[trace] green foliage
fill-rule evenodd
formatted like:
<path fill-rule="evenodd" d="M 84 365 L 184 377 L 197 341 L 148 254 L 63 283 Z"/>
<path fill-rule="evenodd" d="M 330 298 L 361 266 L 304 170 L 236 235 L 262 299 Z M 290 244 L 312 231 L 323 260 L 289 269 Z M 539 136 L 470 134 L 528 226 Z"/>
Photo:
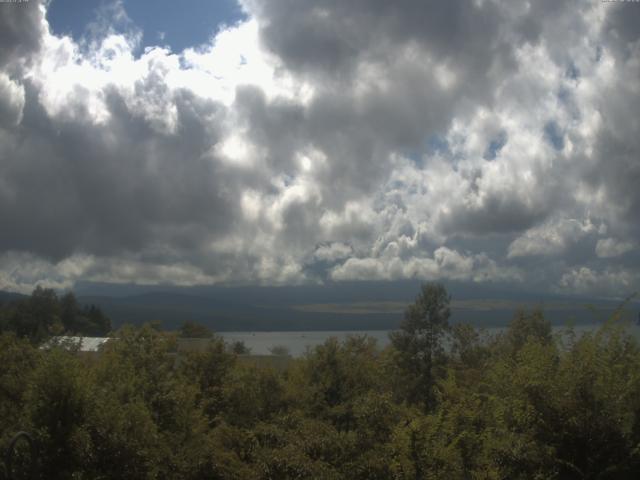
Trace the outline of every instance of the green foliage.
<path fill-rule="evenodd" d="M 425 411 L 430 411 L 435 407 L 436 401 L 435 383 L 438 377 L 438 369 L 442 366 L 444 359 L 443 338 L 449 329 L 448 321 L 450 314 L 449 304 L 450 298 L 443 286 L 439 284 L 428 283 L 422 285 L 420 293 L 413 304 L 408 307 L 405 313 L 405 318 L 399 329 L 391 334 L 391 340 L 396 352 L 395 359 L 400 374 L 403 378 L 406 399 L 411 403 L 422 405 Z"/>
<path fill-rule="evenodd" d="M 12 332 L 20 337 L 30 339 L 34 344 L 38 344 L 52 335 L 62 335 L 103 336 L 108 334 L 111 329 L 111 322 L 98 307 L 92 305 L 80 306 L 74 294 L 70 292 L 59 298 L 54 290 L 38 286 L 28 298 L 14 301 L 0 306 L 0 332 Z"/>
<path fill-rule="evenodd" d="M 189 352 L 181 358 L 180 369 L 182 375 L 197 386 L 197 402 L 211 426 L 216 425 L 225 409 L 226 398 L 225 393 L 225 387 L 229 382 L 229 377 L 235 364 L 235 357 L 226 351 L 226 347 L 222 339 L 216 338 L 209 343 L 206 352 Z"/>
<path fill-rule="evenodd" d="M 0 446 L 6 445 L 14 433 L 24 429 L 25 421 L 23 412 L 26 401 L 26 394 L 36 368 L 42 360 L 40 352 L 32 347 L 28 341 L 18 338 L 12 333 L 0 335 Z"/>
<path fill-rule="evenodd" d="M 640 468 L 640 345 L 615 317 L 596 331 L 580 337 L 570 332 L 554 337 L 541 311 L 518 312 L 506 332 L 490 338 L 467 325 L 448 326 L 448 297 L 442 287 L 426 284 L 391 346 L 381 351 L 370 337 L 332 338 L 291 362 L 283 372 L 243 361 L 214 335 L 204 352 L 179 352 L 176 337 L 150 325 L 121 328 L 100 353 L 91 356 L 62 348 L 39 350 L 28 339 L 38 331 L 0 334 L 0 449 L 19 429 L 31 431 L 39 448 L 37 468 L 40 479 L 247 479 L 252 480 L 323 479 L 635 479 Z M 65 296 L 58 304 L 47 291 L 39 291 L 33 303 L 11 307 L 70 326 L 69 312 L 77 311 L 72 297 Z"/>
<path fill-rule="evenodd" d="M 528 341 L 535 341 L 544 344 L 550 344 L 552 341 L 552 331 L 550 322 L 544 318 L 542 310 L 538 308 L 530 313 L 521 310 L 516 313 L 509 327 L 504 336 L 505 347 L 514 354 L 518 352 Z"/>
<path fill-rule="evenodd" d="M 269 351 L 272 355 L 279 356 L 289 356 L 290 354 L 290 350 L 287 346 L 283 345 L 275 345 L 270 348 L 269 347 Z"/>
<path fill-rule="evenodd" d="M 293 396 L 310 415 L 330 421 L 337 429 L 350 429 L 355 421 L 353 407 L 358 398 L 370 391 L 381 389 L 381 380 L 376 370 L 377 362 L 377 352 L 374 340 L 368 337 L 351 336 L 341 344 L 336 338 L 330 338 L 322 345 L 318 346 L 305 357 L 291 373 L 291 385 L 293 389 Z"/>
<path fill-rule="evenodd" d="M 183 323 L 180 329 L 179 333 L 181 337 L 186 338 L 213 338 L 213 333 L 207 326 L 188 320 Z"/>
<path fill-rule="evenodd" d="M 251 353 L 251 349 L 249 348 L 245 345 L 244 341 L 240 340 L 237 340 L 229 344 L 228 348 L 231 353 L 238 355 L 247 355 Z"/>
<path fill-rule="evenodd" d="M 78 471 L 89 451 L 87 432 L 84 427 L 91 414 L 90 402 L 91 390 L 87 375 L 89 374 L 72 354 L 60 349 L 56 349 L 45 355 L 43 361 L 34 372 L 31 387 L 26 394 L 27 415 L 38 443 L 42 472 L 52 472 L 49 478 L 71 478 L 74 473 Z"/>

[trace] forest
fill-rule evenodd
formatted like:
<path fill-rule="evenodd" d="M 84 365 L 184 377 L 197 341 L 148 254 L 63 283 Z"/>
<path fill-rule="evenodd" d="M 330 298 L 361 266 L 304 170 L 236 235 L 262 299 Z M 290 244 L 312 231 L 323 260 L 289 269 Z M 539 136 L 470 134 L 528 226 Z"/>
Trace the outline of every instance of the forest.
<path fill-rule="evenodd" d="M 121 327 L 98 355 L 83 355 L 71 348 L 39 348 L 48 336 L 64 333 L 105 335 L 110 329 L 109 320 L 96 308 L 78 306 L 71 294 L 59 298 L 52 292 L 40 288 L 28 299 L 0 306 L 0 446 L 4 451 L 17 431 L 27 432 L 33 440 L 33 453 L 16 445 L 11 473 L 0 465 L 0 478 L 77 479 L 622 479 L 636 479 L 640 470 L 640 347 L 625 322 L 622 308 L 590 334 L 578 335 L 568 326 L 561 334 L 553 332 L 542 310 L 519 311 L 504 332 L 490 336 L 467 324 L 450 324 L 450 297 L 442 284 L 424 283 L 385 349 L 366 336 L 352 336 L 343 341 L 332 338 L 278 369 L 249 362 L 213 334 L 206 352 L 177 352 L 178 332 L 165 332 L 153 324 Z M 209 337 L 205 330 L 189 324 L 181 333 Z"/>

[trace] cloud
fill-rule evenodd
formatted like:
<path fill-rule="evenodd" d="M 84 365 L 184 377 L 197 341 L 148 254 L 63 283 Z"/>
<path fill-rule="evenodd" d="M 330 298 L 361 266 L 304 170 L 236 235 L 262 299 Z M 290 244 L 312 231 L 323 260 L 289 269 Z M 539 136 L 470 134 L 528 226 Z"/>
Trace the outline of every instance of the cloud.
<path fill-rule="evenodd" d="M 5 127 L 12 127 L 16 126 L 21 122 L 25 100 L 25 94 L 23 86 L 11 80 L 6 74 L 0 73 L 0 122 L 0 126 Z"/>
<path fill-rule="evenodd" d="M 562 220 L 545 224 L 528 230 L 521 236 L 515 239 L 510 245 L 508 251 L 508 258 L 513 258 L 526 256 L 547 255 L 555 255 L 564 253 L 564 251 L 585 236 L 596 231 L 595 226 L 589 222 L 582 224 L 572 219 L 562 219 Z"/>
<path fill-rule="evenodd" d="M 81 40 L 52 34 L 46 19 L 46 2 L 0 5 L 0 185 L 0 288 L 24 290 L 39 281 L 65 288 L 79 281 L 197 284 L 295 284 L 304 282 L 416 278 L 487 282 L 510 281 L 529 287 L 582 291 L 637 285 L 640 260 L 634 252 L 640 229 L 636 216 L 640 205 L 638 158 L 640 47 L 635 6 L 582 2 L 469 1 L 455 0 L 426 5 L 422 2 L 241 0 L 247 19 L 212 36 L 209 43 L 174 52 L 162 47 L 138 48 L 142 32 L 128 18 L 124 2 L 106 3 Z"/>
<path fill-rule="evenodd" d="M 501 269 L 490 259 L 485 254 L 473 255 L 465 255 L 445 247 L 441 247 L 434 251 L 432 256 L 412 257 L 404 259 L 396 255 L 396 251 L 387 250 L 383 256 L 378 258 L 350 258 L 342 264 L 335 267 L 331 270 L 331 278 L 336 281 L 355 280 L 399 280 L 409 278 L 416 278 L 429 281 L 444 279 L 449 280 L 481 282 L 486 281 L 521 281 L 521 274 L 513 269 Z"/>
<path fill-rule="evenodd" d="M 45 31 L 44 14 L 45 10 L 41 2 L 6 3 L 0 5 L 0 68 L 7 68 L 12 70 L 28 62 L 33 54 L 39 50 Z"/>
<path fill-rule="evenodd" d="M 605 239 L 599 239 L 596 245 L 595 251 L 597 256 L 600 258 L 606 258 L 617 257 L 633 250 L 636 246 L 631 242 L 621 242 L 613 238 L 607 238 Z"/>
<path fill-rule="evenodd" d="M 339 242 L 335 242 L 327 245 L 322 245 L 317 248 L 314 253 L 314 259 L 318 261 L 331 263 L 342 259 L 349 258 L 353 252 L 352 248 L 348 245 Z"/>
<path fill-rule="evenodd" d="M 606 269 L 601 271 L 593 270 L 587 267 L 581 267 L 571 270 L 563 275 L 560 281 L 560 289 L 571 292 L 590 293 L 596 292 L 602 296 L 611 295 L 609 296 L 626 297 L 637 284 L 639 279 L 637 274 L 634 274 L 627 271 L 614 269 Z"/>

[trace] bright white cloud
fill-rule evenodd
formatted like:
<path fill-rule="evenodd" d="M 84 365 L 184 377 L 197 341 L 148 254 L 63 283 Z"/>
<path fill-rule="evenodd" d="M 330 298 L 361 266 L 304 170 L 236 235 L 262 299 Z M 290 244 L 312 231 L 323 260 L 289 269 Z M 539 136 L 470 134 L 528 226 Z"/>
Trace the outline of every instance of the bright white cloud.
<path fill-rule="evenodd" d="M 595 226 L 588 221 L 584 224 L 572 219 L 561 219 L 530 229 L 511 243 L 508 250 L 508 258 L 543 255 L 555 255 L 564 253 L 566 249 L 586 235 L 596 232 Z"/>

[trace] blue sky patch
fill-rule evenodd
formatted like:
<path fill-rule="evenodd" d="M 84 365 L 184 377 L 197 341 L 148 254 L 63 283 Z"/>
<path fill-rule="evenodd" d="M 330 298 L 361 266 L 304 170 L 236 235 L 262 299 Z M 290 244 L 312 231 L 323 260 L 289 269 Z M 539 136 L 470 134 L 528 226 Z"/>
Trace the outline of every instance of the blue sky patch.
<path fill-rule="evenodd" d="M 185 0 L 181 1 L 155 0 L 124 0 L 123 6 L 132 23 L 143 31 L 142 47 L 159 45 L 168 46 L 176 53 L 188 47 L 200 45 L 206 42 L 224 25 L 233 25 L 246 17 L 235 0 Z M 68 34 L 77 40 L 87 33 L 87 26 L 96 20 L 99 10 L 116 2 L 104 0 L 53 0 L 48 10 L 47 17 L 54 34 Z"/>
<path fill-rule="evenodd" d="M 445 155 L 450 154 L 450 150 L 448 142 L 446 138 L 442 136 L 438 135 L 433 135 L 428 138 L 427 143 L 427 153 L 430 155 L 438 154 Z"/>
<path fill-rule="evenodd" d="M 580 77 L 580 71 L 576 64 L 572 61 L 573 62 L 570 62 L 566 72 L 567 77 L 573 80 L 578 80 Z"/>
<path fill-rule="evenodd" d="M 501 131 L 495 138 L 491 140 L 484 154 L 483 158 L 486 160 L 494 160 L 498 155 L 502 149 L 506 144 L 508 140 L 508 136 L 505 131 Z"/>
<path fill-rule="evenodd" d="M 564 148 L 564 135 L 557 123 L 554 121 L 550 121 L 545 125 L 544 130 L 544 134 L 546 139 L 555 149 L 559 151 Z"/>

